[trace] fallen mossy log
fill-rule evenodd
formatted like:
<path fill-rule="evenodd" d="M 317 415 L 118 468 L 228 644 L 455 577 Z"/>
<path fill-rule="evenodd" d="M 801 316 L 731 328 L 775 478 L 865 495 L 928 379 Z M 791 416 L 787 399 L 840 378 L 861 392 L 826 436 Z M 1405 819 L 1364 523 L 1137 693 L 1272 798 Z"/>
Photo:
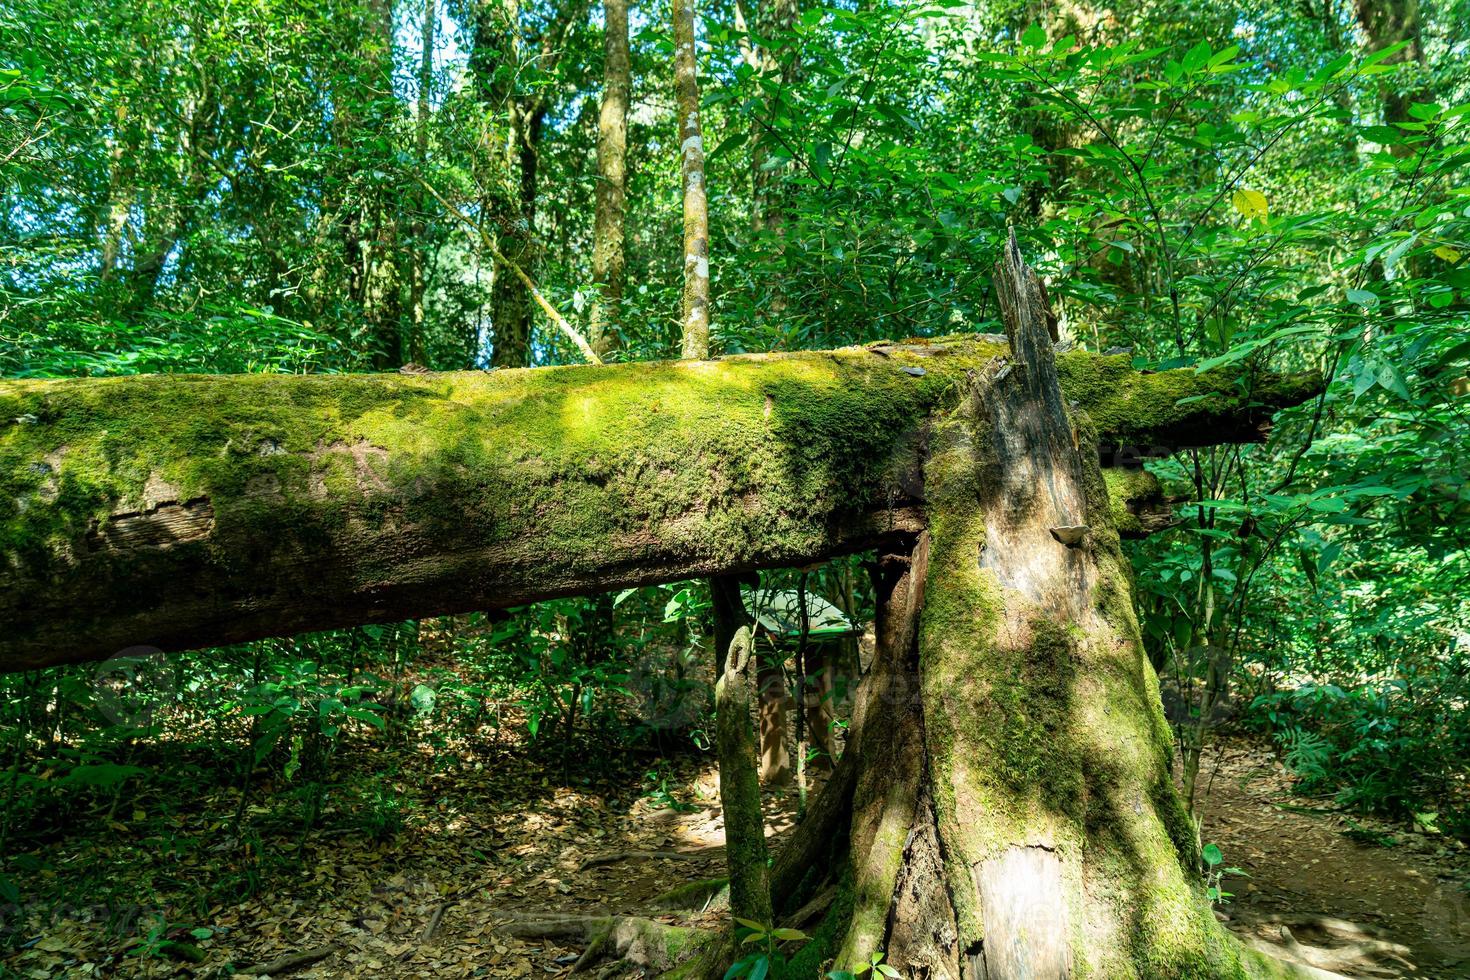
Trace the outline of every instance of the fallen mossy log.
<path fill-rule="evenodd" d="M 940 342 L 872 345 L 825 352 L 741 356 L 721 360 L 423 375 L 175 376 L 0 382 L 0 615 L 8 627 L 0 641 L 0 672 L 97 659 L 137 645 L 184 649 L 346 625 L 493 608 L 682 578 L 794 565 L 883 545 L 924 527 L 920 463 L 929 418 L 956 398 L 961 382 L 1009 353 L 993 340 L 959 337 Z M 1276 409 L 1308 399 L 1321 385 L 1314 375 L 1241 380 L 1222 373 L 1132 372 L 1126 359 L 1077 352 L 1059 357 L 1063 391 L 1107 444 L 1136 446 L 1135 457 L 1182 446 L 1257 439 Z"/>

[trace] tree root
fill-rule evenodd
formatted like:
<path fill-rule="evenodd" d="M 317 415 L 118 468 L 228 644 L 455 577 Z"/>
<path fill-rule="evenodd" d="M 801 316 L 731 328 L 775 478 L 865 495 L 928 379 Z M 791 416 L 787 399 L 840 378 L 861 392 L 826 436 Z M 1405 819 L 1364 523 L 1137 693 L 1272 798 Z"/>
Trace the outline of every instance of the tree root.
<path fill-rule="evenodd" d="M 507 935 L 529 939 L 558 939 L 586 942 L 585 950 L 572 967 L 572 972 L 579 972 L 608 959 L 658 972 L 670 971 L 689 960 L 716 940 L 716 935 L 706 930 L 667 925 L 650 919 L 630 916 L 550 916 L 542 918 L 510 918 L 496 927 Z"/>
<path fill-rule="evenodd" d="M 1383 939 L 1378 930 L 1340 919 L 1311 915 L 1271 915 L 1237 921 L 1232 924 L 1250 946 L 1284 961 L 1308 967 L 1329 976 L 1376 977 L 1400 977 L 1415 970 L 1408 958 L 1411 952 L 1408 947 Z"/>
<path fill-rule="evenodd" d="M 329 944 L 317 948 L 285 954 L 267 962 L 241 967 L 234 970 L 234 975 L 242 976 L 269 975 L 278 975 L 304 968 L 326 958 L 338 950 L 336 944 Z"/>
<path fill-rule="evenodd" d="M 719 877 L 689 883 L 679 886 L 653 899 L 650 904 L 654 908 L 662 910 L 679 911 L 689 910 L 703 912 L 713 908 L 727 908 L 729 904 L 729 878 Z"/>
<path fill-rule="evenodd" d="M 688 852 L 674 851 L 621 851 L 587 858 L 578 867 L 578 871 L 585 871 L 591 868 L 624 861 L 661 860 L 665 859 L 686 860 L 699 860 L 716 856 L 717 848 L 712 848 L 701 851 Z"/>

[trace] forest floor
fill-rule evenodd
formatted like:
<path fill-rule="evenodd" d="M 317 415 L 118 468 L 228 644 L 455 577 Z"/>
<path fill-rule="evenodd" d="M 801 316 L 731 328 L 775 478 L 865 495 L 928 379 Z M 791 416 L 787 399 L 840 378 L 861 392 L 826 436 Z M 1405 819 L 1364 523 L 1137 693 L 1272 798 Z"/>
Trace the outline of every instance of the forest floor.
<path fill-rule="evenodd" d="M 69 821 L 22 843 L 36 872 L 25 881 L 21 904 L 0 909 L 0 977 L 206 977 L 299 954 L 320 957 L 287 972 L 296 977 L 561 977 L 569 973 L 582 941 L 514 939 L 504 925 L 524 917 L 638 914 L 666 922 L 717 928 L 726 920 L 718 908 L 673 914 L 652 907 L 652 900 L 679 885 L 723 875 L 723 837 L 712 758 L 691 753 L 662 764 L 655 755 L 625 753 L 616 760 L 542 769 L 511 756 L 493 765 L 443 766 L 444 755 L 420 746 L 399 758 L 393 787 L 410 816 L 404 828 L 375 842 L 329 800 L 322 826 L 304 838 L 265 805 L 248 808 L 256 830 L 244 844 L 226 831 L 238 794 L 227 789 L 182 796 L 176 787 L 138 794 L 102 828 Z M 1251 877 L 1226 880 L 1235 897 L 1220 913 L 1240 934 L 1288 953 L 1345 956 L 1323 950 L 1348 935 L 1331 920 L 1346 920 L 1365 930 L 1338 969 L 1350 976 L 1470 977 L 1470 853 L 1461 843 L 1358 819 L 1355 824 L 1391 847 L 1354 840 L 1353 825 L 1318 802 L 1295 798 L 1269 746 L 1236 737 L 1204 760 L 1204 837 Z M 777 838 L 789 832 L 796 814 L 792 793 L 767 795 L 768 819 Z M 1363 957 L 1363 938 L 1374 934 L 1389 942 Z M 259 787 L 258 799 L 275 800 L 270 787 Z"/>

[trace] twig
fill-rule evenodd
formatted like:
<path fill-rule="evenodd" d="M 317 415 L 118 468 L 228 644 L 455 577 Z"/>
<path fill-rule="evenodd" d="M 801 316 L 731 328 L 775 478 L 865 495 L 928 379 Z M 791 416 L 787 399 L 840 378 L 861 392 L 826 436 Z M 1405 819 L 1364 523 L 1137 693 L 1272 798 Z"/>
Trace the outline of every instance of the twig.
<path fill-rule="evenodd" d="M 448 900 L 440 903 L 431 917 L 426 927 L 421 939 L 421 943 L 427 943 L 433 938 L 450 903 Z"/>
<path fill-rule="evenodd" d="M 586 340 L 549 302 L 521 266 L 504 255 L 491 237 L 483 228 L 460 209 L 448 201 L 431 185 L 418 174 L 410 173 L 414 180 L 418 183 L 442 206 L 466 225 L 477 233 L 496 261 L 509 268 L 521 281 L 547 316 L 576 346 L 589 363 L 601 365 L 603 361 Z"/>

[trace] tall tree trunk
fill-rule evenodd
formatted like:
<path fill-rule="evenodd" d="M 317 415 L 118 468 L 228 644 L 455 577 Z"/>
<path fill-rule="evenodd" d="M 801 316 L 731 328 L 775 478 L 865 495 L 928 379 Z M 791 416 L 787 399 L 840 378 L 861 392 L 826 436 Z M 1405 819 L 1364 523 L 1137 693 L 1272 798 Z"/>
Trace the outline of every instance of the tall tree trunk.
<path fill-rule="evenodd" d="M 1169 777 L 1170 737 L 1130 602 L 1130 585 L 1097 459 L 1091 422 L 1068 411 L 1051 350 L 1039 281 L 1021 262 L 1013 241 L 995 276 L 1015 360 L 1009 368 L 979 373 L 953 410 L 941 414 L 930 431 L 924 477 L 929 526 L 894 570 L 879 577 L 879 651 L 853 714 L 854 741 L 838 772 L 853 767 L 847 854 L 830 868 L 845 889 L 819 933 L 839 937 L 816 958 L 832 957 L 837 970 L 856 970 L 877 949 L 904 975 L 956 980 L 1070 976 L 1214 978 L 1321 975 L 1246 950 L 1218 924 L 1204 898 L 1192 826 Z M 794 877 L 783 853 L 773 872 L 778 918 L 805 900 L 815 876 Z M 798 829 L 792 848 L 809 862 L 811 840 Z M 841 833 L 842 820 L 820 809 L 829 835 Z"/>
<path fill-rule="evenodd" d="M 604 0 L 605 39 L 604 46 L 604 87 L 600 111 L 597 152 L 598 172 L 592 265 L 592 273 L 599 293 L 593 305 L 588 340 L 600 356 L 620 346 L 621 340 L 618 318 L 625 285 L 625 245 L 627 116 L 631 93 L 627 0 Z"/>
<path fill-rule="evenodd" d="M 681 140 L 681 166 L 683 197 L 684 278 L 682 312 L 682 356 L 687 359 L 705 359 L 709 357 L 710 302 L 708 209 L 706 192 L 695 35 L 695 0 L 672 0 L 675 74 L 678 129 Z"/>
<path fill-rule="evenodd" d="M 500 238 L 500 247 L 505 257 L 532 276 L 536 257 L 534 240 L 538 187 L 539 143 L 544 109 L 529 106 L 521 100 L 511 99 L 511 140 L 510 157 L 514 171 L 518 173 L 518 214 Z M 528 367 L 531 362 L 532 299 L 528 290 L 507 264 L 496 260 L 492 285 L 492 322 L 494 333 L 492 365 L 498 367 Z"/>
<path fill-rule="evenodd" d="M 585 0 L 570 0 L 540 36 L 524 43 L 520 35 L 520 0 L 482 0 L 474 7 L 474 44 L 470 60 L 480 98 L 494 111 L 505 111 L 508 119 L 503 173 L 514 176 L 516 197 L 512 203 L 493 190 L 486 204 L 492 224 L 498 228 L 499 250 L 508 262 L 496 258 L 493 269 L 491 312 L 493 334 L 492 365 L 499 367 L 529 367 L 533 297 L 526 281 L 514 272 L 511 262 L 531 280 L 535 274 L 535 222 L 537 207 L 539 152 L 543 121 L 550 107 L 549 96 L 544 90 L 529 94 L 515 93 L 513 82 L 515 63 L 522 48 L 536 48 L 542 73 L 550 74 L 556 70 L 569 34 L 586 12 Z"/>
<path fill-rule="evenodd" d="M 359 300 L 365 322 L 381 353 L 380 366 L 397 366 L 404 363 L 407 353 L 403 328 L 398 221 L 400 202 L 383 179 L 369 176 L 363 208 L 364 222 L 361 230 L 363 247 Z M 397 103 L 393 90 L 393 0 L 368 0 L 367 11 L 369 18 L 363 51 L 366 71 L 365 94 L 371 107 L 369 115 L 374 131 L 388 135 Z"/>
<path fill-rule="evenodd" d="M 1386 63 L 1423 65 L 1422 22 L 1419 0 L 1355 0 L 1355 11 L 1359 24 L 1367 35 L 1371 52 L 1407 41 L 1404 49 L 1388 57 Z M 1412 120 L 1407 109 L 1412 102 L 1429 100 L 1425 94 L 1412 89 L 1405 91 L 1398 87 L 1391 76 L 1384 81 L 1383 104 L 1384 122 L 1389 124 Z M 1408 153 L 1410 148 L 1395 146 L 1395 153 Z"/>
<path fill-rule="evenodd" d="M 402 309 L 398 263 L 397 203 L 389 197 L 386 181 L 375 175 L 382 163 L 369 142 L 362 139 L 363 130 L 388 135 L 396 102 L 392 90 L 393 21 L 391 0 L 368 0 L 352 30 L 353 58 L 348 83 L 334 92 L 332 132 L 339 156 L 335 192 L 330 203 L 340 212 L 337 225 L 348 301 L 357 309 L 364 338 L 373 351 L 372 363 L 379 368 L 402 365 L 404 356 L 400 317 Z"/>
<path fill-rule="evenodd" d="M 425 217 L 429 203 L 425 192 L 419 189 L 411 231 L 409 286 L 409 311 L 406 329 L 409 361 L 423 365 L 426 360 L 424 332 L 426 328 L 425 296 L 427 287 L 427 256 L 428 246 Z M 436 0 L 425 0 L 421 32 L 421 51 L 415 119 L 415 154 L 420 173 L 426 175 L 428 162 L 430 100 L 433 77 L 433 61 L 437 20 Z"/>
<path fill-rule="evenodd" d="M 101 210 L 103 219 L 101 256 L 99 266 L 99 281 L 104 284 L 115 281 L 123 237 L 136 195 L 136 177 L 132 164 L 128 134 L 128 108 L 125 102 L 117 107 L 114 131 L 109 138 L 109 182 L 106 200 Z"/>
<path fill-rule="evenodd" d="M 174 188 L 152 187 L 152 198 L 145 210 L 148 218 L 145 233 L 135 245 L 133 263 L 128 273 L 127 312 L 136 314 L 148 308 L 153 302 L 165 267 L 191 233 L 208 196 L 210 185 L 202 161 L 215 149 L 220 104 L 214 95 L 211 80 L 201 77 L 197 94 L 182 107 L 185 122 L 179 137 L 178 155 L 183 167 L 180 185 Z"/>

